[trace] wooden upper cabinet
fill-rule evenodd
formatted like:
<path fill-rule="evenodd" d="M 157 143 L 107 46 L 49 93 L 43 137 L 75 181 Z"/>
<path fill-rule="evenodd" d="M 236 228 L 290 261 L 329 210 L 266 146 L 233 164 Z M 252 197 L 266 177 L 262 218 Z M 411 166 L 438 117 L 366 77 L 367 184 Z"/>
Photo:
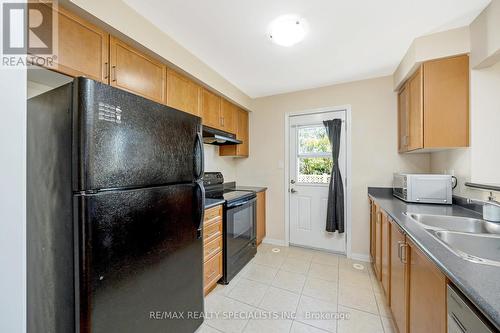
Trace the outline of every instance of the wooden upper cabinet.
<path fill-rule="evenodd" d="M 404 152 L 408 151 L 409 131 L 409 107 L 408 88 L 405 83 L 400 90 L 398 96 L 398 146 L 399 152 Z"/>
<path fill-rule="evenodd" d="M 408 80 L 409 104 L 409 126 L 407 149 L 408 151 L 423 148 L 423 112 L 422 75 L 421 69 L 418 69 L 416 73 Z"/>
<path fill-rule="evenodd" d="M 200 110 L 201 106 L 200 99 L 201 87 L 190 79 L 169 68 L 166 68 L 167 91 L 166 92 L 166 104 L 171 107 L 200 117 Z"/>
<path fill-rule="evenodd" d="M 409 332 L 446 333 L 446 290 L 447 282 L 445 277 L 434 264 L 426 256 L 418 247 L 408 240 L 410 252 L 409 259 L 410 263 L 409 286 Z"/>
<path fill-rule="evenodd" d="M 204 88 L 202 88 L 201 108 L 201 112 L 203 121 L 203 125 L 205 125 L 213 128 L 220 129 L 221 127 L 221 97 L 215 94 Z"/>
<path fill-rule="evenodd" d="M 249 157 L 249 113 L 242 109 L 238 109 L 237 118 L 237 138 L 242 141 L 242 144 L 237 145 L 237 156 Z"/>
<path fill-rule="evenodd" d="M 390 258 L 391 254 L 390 243 L 391 234 L 389 218 L 384 212 L 382 215 L 381 236 L 381 278 L 382 286 L 389 303 L 390 303 Z"/>
<path fill-rule="evenodd" d="M 407 261 L 408 259 L 408 255 L 403 253 L 406 249 L 406 241 L 405 236 L 394 221 L 390 221 L 391 238 L 390 241 L 391 254 L 390 259 L 390 268 L 391 272 L 389 302 L 395 325 L 397 326 L 397 332 L 402 333 L 407 333 L 408 317 L 408 288 L 409 274 Z"/>
<path fill-rule="evenodd" d="M 55 46 L 57 50 L 57 57 L 52 66 L 47 66 L 47 68 L 54 70 L 73 77 L 80 76 L 84 76 L 102 82 L 108 83 L 109 41 L 109 35 L 105 31 L 69 12 L 60 6 L 57 11 L 58 19 L 58 39 Z"/>
<path fill-rule="evenodd" d="M 110 80 L 111 85 L 142 96 L 160 103 L 165 103 L 166 79 L 166 74 L 165 65 L 135 49 L 117 38 L 110 36 L 110 63 L 111 67 Z"/>
<path fill-rule="evenodd" d="M 219 151 L 219 156 L 249 157 L 249 113 L 241 108 L 237 108 L 236 113 L 236 136 L 238 140 L 242 141 L 242 143 L 237 145 L 228 145 L 220 146 Z"/>
<path fill-rule="evenodd" d="M 398 113 L 399 151 L 404 152 L 422 149 L 428 150 L 469 146 L 469 59 L 467 55 L 452 57 L 429 61 L 422 64 L 414 75 L 403 85 L 398 95 Z"/>
<path fill-rule="evenodd" d="M 232 103 L 222 98 L 221 111 L 221 129 L 227 132 L 231 133 L 236 134 L 236 126 L 238 107 Z"/>
<path fill-rule="evenodd" d="M 429 148 L 452 147 L 465 147 L 469 145 L 469 57 L 466 55 L 456 57 L 436 60 L 425 62 L 423 66 L 424 78 L 423 86 L 424 88 L 424 108 L 425 112 L 424 123 L 425 133 L 424 142 L 424 146 Z"/>

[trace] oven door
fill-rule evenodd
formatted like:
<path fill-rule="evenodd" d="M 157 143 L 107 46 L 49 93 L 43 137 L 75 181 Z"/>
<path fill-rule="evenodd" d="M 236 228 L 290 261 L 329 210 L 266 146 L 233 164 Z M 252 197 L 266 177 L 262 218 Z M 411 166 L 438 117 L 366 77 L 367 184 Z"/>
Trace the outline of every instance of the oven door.
<path fill-rule="evenodd" d="M 245 198 L 236 202 L 227 204 L 226 208 L 225 225 L 225 255 L 223 283 L 227 283 L 256 255 L 256 197 L 254 196 L 249 198 Z"/>

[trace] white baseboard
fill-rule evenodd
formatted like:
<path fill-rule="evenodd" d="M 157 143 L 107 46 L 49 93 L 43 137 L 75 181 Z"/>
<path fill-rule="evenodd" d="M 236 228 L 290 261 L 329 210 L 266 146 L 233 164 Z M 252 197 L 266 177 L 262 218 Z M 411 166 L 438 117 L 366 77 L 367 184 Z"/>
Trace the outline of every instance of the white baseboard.
<path fill-rule="evenodd" d="M 351 253 L 351 254 L 350 258 L 356 260 L 366 262 L 371 262 L 370 256 L 366 254 Z"/>
<path fill-rule="evenodd" d="M 275 239 L 271 239 L 266 237 L 262 240 L 262 243 L 273 245 L 282 246 L 286 246 L 284 240 Z"/>

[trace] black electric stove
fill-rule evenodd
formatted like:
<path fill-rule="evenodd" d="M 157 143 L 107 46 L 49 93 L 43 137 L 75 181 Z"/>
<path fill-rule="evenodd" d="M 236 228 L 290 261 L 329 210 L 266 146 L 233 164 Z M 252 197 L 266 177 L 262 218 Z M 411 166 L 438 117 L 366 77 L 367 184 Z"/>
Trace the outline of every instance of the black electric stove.
<path fill-rule="evenodd" d="M 226 284 L 256 255 L 256 193 L 251 191 L 245 191 L 229 189 L 224 189 L 224 179 L 222 173 L 218 172 L 208 172 L 204 174 L 205 197 L 209 198 L 225 200 L 223 207 L 223 276 L 219 283 Z"/>

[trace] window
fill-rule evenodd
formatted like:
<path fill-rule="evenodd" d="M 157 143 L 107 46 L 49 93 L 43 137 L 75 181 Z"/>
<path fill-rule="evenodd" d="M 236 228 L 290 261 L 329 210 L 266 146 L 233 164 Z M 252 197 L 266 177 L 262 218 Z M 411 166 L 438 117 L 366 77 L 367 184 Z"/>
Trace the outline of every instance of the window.
<path fill-rule="evenodd" d="M 329 184 L 331 172 L 333 166 L 333 162 L 331 154 L 331 146 L 324 126 L 320 125 L 316 125 L 312 126 L 298 127 L 298 136 L 297 140 L 298 144 L 297 161 L 297 182 L 300 183 Z"/>

